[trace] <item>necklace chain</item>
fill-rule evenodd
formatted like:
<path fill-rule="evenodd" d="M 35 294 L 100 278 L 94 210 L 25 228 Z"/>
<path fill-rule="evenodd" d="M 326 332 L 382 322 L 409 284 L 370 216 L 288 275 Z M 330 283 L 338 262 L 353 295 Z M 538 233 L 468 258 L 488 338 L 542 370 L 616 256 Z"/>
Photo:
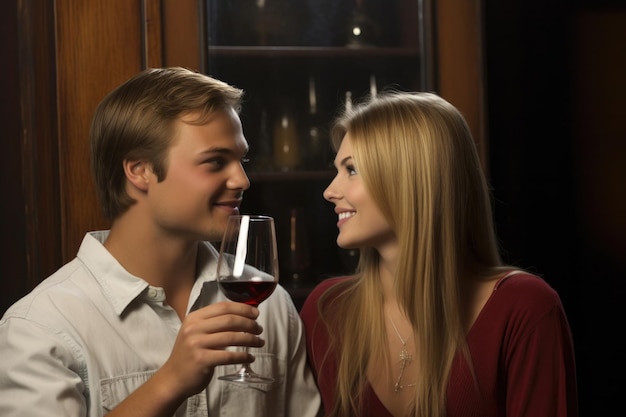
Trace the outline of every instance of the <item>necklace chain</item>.
<path fill-rule="evenodd" d="M 404 371 L 406 367 L 412 360 L 412 355 L 408 353 L 406 341 L 408 340 L 403 339 L 395 324 L 389 315 L 389 319 L 395 332 L 400 340 L 402 344 L 402 349 L 399 355 L 400 361 L 400 372 L 398 377 L 394 385 L 394 392 L 397 392 L 406 387 L 413 387 L 417 385 L 415 383 L 403 385 L 401 383 Z"/>

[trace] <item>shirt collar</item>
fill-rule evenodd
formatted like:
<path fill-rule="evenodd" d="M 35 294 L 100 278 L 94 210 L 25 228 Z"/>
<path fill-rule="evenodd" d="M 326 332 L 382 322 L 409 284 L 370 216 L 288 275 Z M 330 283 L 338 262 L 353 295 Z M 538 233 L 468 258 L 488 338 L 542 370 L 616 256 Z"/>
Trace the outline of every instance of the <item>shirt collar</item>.
<path fill-rule="evenodd" d="M 197 308 L 196 302 L 197 302 L 201 294 L 204 282 L 212 282 L 205 290 L 216 285 L 217 277 L 217 266 L 218 252 L 214 246 L 208 242 L 199 242 L 197 266 L 198 276 L 190 294 L 189 300 L 188 311 L 190 311 Z"/>
<path fill-rule="evenodd" d="M 91 232 L 86 234 L 78 251 L 77 258 L 81 260 L 101 287 L 105 297 L 112 306 L 117 315 L 121 315 L 127 307 L 150 287 L 148 282 L 128 272 L 110 253 L 103 244 L 108 236 L 109 230 Z M 198 269 L 199 273 L 190 295 L 190 306 L 199 297 L 203 281 L 216 281 L 217 250 L 207 242 L 200 242 L 198 253 Z"/>

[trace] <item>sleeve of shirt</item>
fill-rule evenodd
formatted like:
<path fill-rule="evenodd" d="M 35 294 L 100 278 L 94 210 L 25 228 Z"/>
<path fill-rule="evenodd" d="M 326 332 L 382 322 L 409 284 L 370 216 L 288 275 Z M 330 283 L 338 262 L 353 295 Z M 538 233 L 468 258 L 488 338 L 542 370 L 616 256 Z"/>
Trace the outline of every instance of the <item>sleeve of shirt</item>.
<path fill-rule="evenodd" d="M 514 348 L 507 359 L 507 406 L 506 415 L 512 417 L 574 417 L 578 416 L 575 364 L 571 333 L 562 307 L 558 299 L 553 308 L 524 331 L 512 344 Z"/>
<path fill-rule="evenodd" d="M 61 334 L 18 317 L 10 317 L 0 322 L 0 415 L 4 417 L 21 416 L 70 416 L 75 417 L 86 416 L 86 403 L 84 395 L 84 386 L 80 377 L 72 368 L 76 363 L 71 351 Z"/>
<path fill-rule="evenodd" d="M 303 324 L 295 307 L 290 301 L 289 324 L 290 345 L 293 347 L 291 357 L 287 372 L 286 395 L 286 416 L 297 417 L 312 417 L 321 416 L 321 400 L 313 374 L 307 360 L 306 342 L 306 338 Z"/>

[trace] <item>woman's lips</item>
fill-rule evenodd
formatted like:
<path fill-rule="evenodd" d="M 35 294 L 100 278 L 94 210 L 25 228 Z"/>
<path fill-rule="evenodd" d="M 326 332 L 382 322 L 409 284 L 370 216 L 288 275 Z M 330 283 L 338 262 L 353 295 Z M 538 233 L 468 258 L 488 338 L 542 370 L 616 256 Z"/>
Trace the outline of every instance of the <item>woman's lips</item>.
<path fill-rule="evenodd" d="M 338 213 L 338 218 L 337 227 L 339 227 L 346 222 L 357 213 L 354 211 L 345 211 L 343 212 Z"/>

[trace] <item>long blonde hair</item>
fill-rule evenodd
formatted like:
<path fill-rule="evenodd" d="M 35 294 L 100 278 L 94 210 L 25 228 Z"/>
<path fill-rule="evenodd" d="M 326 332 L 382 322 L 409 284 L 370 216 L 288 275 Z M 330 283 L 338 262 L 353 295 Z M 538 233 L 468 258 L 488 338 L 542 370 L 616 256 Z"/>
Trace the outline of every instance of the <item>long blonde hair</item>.
<path fill-rule="evenodd" d="M 490 195 L 473 139 L 464 118 L 450 103 L 431 93 L 386 92 L 347 111 L 336 120 L 332 130 L 333 142 L 337 148 L 346 133 L 350 133 L 354 162 L 366 188 L 397 235 L 399 250 L 395 286 L 400 306 L 412 325 L 418 366 L 413 413 L 417 417 L 445 417 L 446 392 L 450 370 L 455 356 L 460 351 L 469 362 L 460 302 L 461 278 L 469 273 L 485 277 L 493 274 L 501 265 L 492 217 Z M 324 323 L 330 328 L 331 348 L 337 351 L 338 369 L 336 403 L 329 415 L 345 417 L 361 414 L 361 397 L 367 378 L 367 366 L 370 359 L 387 358 L 382 298 L 378 273 L 379 255 L 373 248 L 361 248 L 357 276 L 335 289 L 335 297 L 323 296 L 318 307 Z"/>

